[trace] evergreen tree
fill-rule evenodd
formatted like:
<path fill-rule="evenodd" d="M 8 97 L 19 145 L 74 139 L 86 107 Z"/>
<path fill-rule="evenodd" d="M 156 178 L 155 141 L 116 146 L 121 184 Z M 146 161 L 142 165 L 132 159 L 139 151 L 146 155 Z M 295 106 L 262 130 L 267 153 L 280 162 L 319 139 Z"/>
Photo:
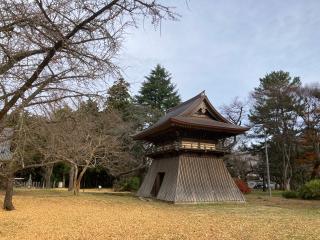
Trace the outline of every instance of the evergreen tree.
<path fill-rule="evenodd" d="M 116 80 L 113 85 L 109 88 L 107 93 L 108 95 L 106 103 L 106 107 L 105 110 L 111 111 L 115 111 L 119 112 L 122 117 L 123 121 L 130 121 L 132 125 L 132 128 L 134 131 L 141 126 L 144 121 L 144 117 L 143 110 L 141 107 L 134 103 L 133 99 L 130 94 L 129 90 L 130 84 L 122 78 Z"/>
<path fill-rule="evenodd" d="M 254 101 L 252 109 L 249 115 L 249 119 L 253 125 L 253 128 L 255 137 L 260 138 L 263 143 L 266 134 L 268 137 L 270 152 L 270 160 L 273 166 L 277 166 L 280 171 L 283 187 L 289 190 L 294 170 L 294 162 L 296 143 L 298 116 L 297 111 L 298 105 L 298 98 L 295 91 L 301 86 L 300 79 L 297 77 L 292 78 L 288 72 L 278 71 L 266 75 L 264 78 L 260 79 L 260 84 L 253 92 L 252 97 Z"/>
<path fill-rule="evenodd" d="M 129 91 L 130 84 L 122 78 L 116 80 L 113 85 L 109 88 L 107 93 L 108 95 L 106 103 L 106 110 L 111 111 L 117 111 L 122 117 L 123 121 L 130 125 L 127 132 L 122 136 L 123 146 L 125 151 L 131 154 L 132 157 L 136 159 L 141 159 L 141 156 L 143 156 L 143 147 L 142 143 L 137 141 L 133 141 L 131 135 L 138 131 L 136 129 L 141 129 L 145 121 L 144 108 L 141 107 L 134 103 Z"/>
<path fill-rule="evenodd" d="M 136 98 L 138 103 L 144 105 L 149 106 L 153 109 L 158 110 L 163 113 L 164 113 L 169 109 L 175 106 L 181 102 L 181 100 L 177 90 L 175 90 L 176 86 L 171 82 L 171 74 L 163 67 L 158 64 L 151 72 L 150 75 L 145 77 L 147 79 L 143 83 L 138 95 Z"/>
<path fill-rule="evenodd" d="M 124 112 L 128 111 L 128 108 L 132 101 L 129 91 L 130 84 L 127 82 L 122 78 L 116 80 L 113 85 L 109 88 L 107 94 L 108 94 L 107 101 L 106 105 L 107 109 L 112 109 L 116 110 L 120 112 Z"/>
<path fill-rule="evenodd" d="M 77 110 L 80 114 L 84 114 L 84 115 L 88 114 L 93 116 L 97 116 L 99 114 L 99 110 L 98 103 L 95 101 L 91 99 L 86 100 L 88 101 L 84 101 L 80 102 L 80 105 L 78 110 Z"/>

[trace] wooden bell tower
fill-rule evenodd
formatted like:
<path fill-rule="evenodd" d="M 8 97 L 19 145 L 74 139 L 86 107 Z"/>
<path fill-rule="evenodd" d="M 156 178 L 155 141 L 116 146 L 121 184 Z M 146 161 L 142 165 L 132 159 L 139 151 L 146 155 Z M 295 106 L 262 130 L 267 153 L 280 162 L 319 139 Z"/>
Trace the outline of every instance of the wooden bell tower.
<path fill-rule="evenodd" d="M 147 153 L 149 157 L 153 159 L 151 166 L 137 194 L 142 197 L 153 197 L 157 199 L 178 203 L 189 202 L 213 202 L 228 201 L 245 202 L 244 197 L 235 184 L 223 162 L 222 158 L 226 151 L 222 146 L 221 141 L 226 138 L 240 134 L 245 132 L 248 128 L 238 126 L 231 123 L 227 120 L 212 106 L 204 92 L 179 105 L 173 108 L 154 125 L 135 135 L 133 139 L 146 141 L 152 144 L 151 150 Z"/>

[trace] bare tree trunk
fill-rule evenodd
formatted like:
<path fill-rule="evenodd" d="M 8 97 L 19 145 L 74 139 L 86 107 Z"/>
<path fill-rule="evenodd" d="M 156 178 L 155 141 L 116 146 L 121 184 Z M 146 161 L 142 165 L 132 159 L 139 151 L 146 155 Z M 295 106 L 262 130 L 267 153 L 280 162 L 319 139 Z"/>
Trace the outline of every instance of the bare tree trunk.
<path fill-rule="evenodd" d="M 286 179 L 284 184 L 284 188 L 286 191 L 290 191 L 291 189 L 291 177 Z"/>
<path fill-rule="evenodd" d="M 74 175 L 75 171 L 73 170 L 75 170 L 74 166 L 71 166 L 69 173 L 69 180 L 68 191 L 73 191 L 74 187 L 74 177 L 75 173 Z"/>
<path fill-rule="evenodd" d="M 65 184 L 66 180 L 65 173 L 63 173 L 62 186 L 64 188 L 65 188 Z"/>
<path fill-rule="evenodd" d="M 73 185 L 73 191 L 74 195 L 79 195 L 79 192 L 80 186 L 78 190 L 77 187 L 77 183 L 78 171 L 78 167 L 76 166 L 74 166 L 74 170 Z"/>
<path fill-rule="evenodd" d="M 318 162 L 317 161 L 314 165 L 313 170 L 311 174 L 311 179 L 313 179 L 320 178 L 320 163 Z"/>
<path fill-rule="evenodd" d="M 6 187 L 5 185 L 6 190 L 5 195 L 3 207 L 5 210 L 10 211 L 15 209 L 12 201 L 13 195 L 13 187 L 14 179 L 12 177 L 8 177 L 6 181 Z"/>
<path fill-rule="evenodd" d="M 52 188 L 51 183 L 51 178 L 53 169 L 53 165 L 49 165 L 45 167 L 45 188 Z"/>
<path fill-rule="evenodd" d="M 75 194 L 73 195 L 79 195 L 80 189 L 81 179 L 77 179 L 75 186 L 75 190 L 74 188 Z"/>
<path fill-rule="evenodd" d="M 282 168 L 283 166 L 282 173 L 282 190 L 285 190 L 286 186 L 286 178 L 287 174 L 286 170 L 287 171 L 286 167 L 286 163 L 284 155 L 284 154 L 283 152 L 282 161 L 283 161 L 282 164 L 283 165 Z"/>
<path fill-rule="evenodd" d="M 320 162 L 320 142 L 317 142 L 315 145 L 316 160 L 319 162 Z"/>
<path fill-rule="evenodd" d="M 292 168 L 290 162 L 291 155 L 290 154 L 290 149 L 287 150 L 285 144 L 283 148 L 284 158 L 284 190 L 289 191 L 291 190 L 291 184 L 292 172 Z"/>
<path fill-rule="evenodd" d="M 314 144 L 314 148 L 316 156 L 316 161 L 314 163 L 313 169 L 311 173 L 311 179 L 313 179 L 320 178 L 320 143 L 318 142 Z"/>
<path fill-rule="evenodd" d="M 289 177 L 288 170 L 288 163 L 285 164 L 284 175 L 284 190 L 289 191 L 290 191 L 290 183 L 291 177 Z"/>
<path fill-rule="evenodd" d="M 74 196 L 75 195 L 79 195 L 80 188 L 81 184 L 81 179 L 82 181 L 83 176 L 86 171 L 88 167 L 86 166 L 85 166 L 80 173 L 75 182 Z"/>

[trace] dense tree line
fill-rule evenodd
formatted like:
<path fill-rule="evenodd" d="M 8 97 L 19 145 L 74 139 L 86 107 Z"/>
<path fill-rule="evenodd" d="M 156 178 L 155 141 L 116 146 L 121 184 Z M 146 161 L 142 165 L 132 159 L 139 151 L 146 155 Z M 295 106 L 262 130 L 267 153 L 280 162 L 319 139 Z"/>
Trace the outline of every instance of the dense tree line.
<path fill-rule="evenodd" d="M 269 153 L 272 180 L 281 185 L 281 188 L 289 190 L 292 187 L 297 187 L 312 177 L 317 177 L 315 173 L 311 174 L 313 169 L 317 169 L 320 159 L 319 151 L 320 137 L 320 85 L 302 86 L 300 79 L 297 77 L 291 77 L 288 72 L 279 71 L 273 72 L 260 79 L 260 85 L 251 93 L 252 101 L 252 105 L 248 116 L 252 129 L 250 137 L 254 139 L 253 144 L 250 144 L 249 150 L 253 152 L 259 152 L 265 160 L 265 153 L 264 149 L 266 140 Z M 265 162 L 261 161 L 260 175 L 265 175 Z"/>
<path fill-rule="evenodd" d="M 232 154 L 226 157 L 226 162 L 232 174 L 236 177 L 242 177 L 245 181 L 250 174 L 258 174 L 266 184 L 266 155 L 265 147 L 267 146 L 270 168 L 271 180 L 278 184 L 282 189 L 298 188 L 307 181 L 311 179 L 320 177 L 320 157 L 319 153 L 320 135 L 320 85 L 314 84 L 303 86 L 299 77 L 291 77 L 288 72 L 280 71 L 276 71 L 268 74 L 259 80 L 259 86 L 255 88 L 249 96 L 249 100 L 243 100 L 236 98 L 228 105 L 222 106 L 221 111 L 226 118 L 231 122 L 235 124 L 244 124 L 252 128 L 245 135 L 230 139 L 227 142 L 231 148 Z M 254 163 L 258 160 L 258 164 Z"/>
<path fill-rule="evenodd" d="M 45 108 L 38 114 L 25 111 L 13 112 L 6 117 L 6 126 L 10 126 L 15 129 L 15 136 L 12 142 L 13 157 L 10 161 L 2 162 L 0 173 L 3 179 L 8 179 L 7 190 L 5 205 L 8 209 L 12 209 L 12 181 L 15 176 L 22 176 L 26 177 L 32 172 L 43 176 L 45 187 L 52 187 L 52 178 L 54 171 L 59 177 L 59 181 L 64 181 L 67 174 L 69 190 L 78 195 L 83 178 L 89 169 L 101 169 L 114 179 L 118 179 L 123 176 L 143 174 L 150 162 L 144 156 L 145 145 L 132 140 L 131 135 L 140 130 L 149 126 L 149 117 L 156 112 L 164 115 L 164 109 L 160 109 L 155 105 L 139 103 L 138 98 L 152 101 L 146 91 L 137 96 L 131 96 L 129 83 L 120 78 L 109 88 L 104 102 L 91 99 L 86 100 L 82 98 L 77 101 L 52 104 Z M 150 76 L 157 75 L 157 80 L 162 81 L 162 85 L 152 85 L 148 79 L 142 84 L 142 89 L 148 84 L 148 89 L 153 92 L 152 99 L 157 93 L 159 87 L 164 88 L 157 98 L 159 102 L 164 101 L 168 108 L 175 106 L 180 98 L 171 81 L 166 75 L 159 75 L 158 71 L 164 71 L 169 74 L 164 68 L 158 66 L 151 72 Z M 171 103 L 172 96 L 177 96 Z"/>
<path fill-rule="evenodd" d="M 13 112 L 6 117 L 6 126 L 15 128 L 15 133 L 12 141 L 13 161 L 2 162 L 0 174 L 7 179 L 41 169 L 40 174 L 44 180 L 46 187 L 52 187 L 52 173 L 58 174 L 60 182 L 67 175 L 69 189 L 78 194 L 84 176 L 89 169 L 101 169 L 114 179 L 132 175 L 141 176 L 151 162 L 143 156 L 146 146 L 132 140 L 131 135 L 149 126 L 163 115 L 167 110 L 176 105 L 181 101 L 176 89 L 167 70 L 158 64 L 145 79 L 137 96 L 130 95 L 130 84 L 122 78 L 115 81 L 108 91 L 104 103 L 91 99 L 85 100 L 81 98 L 76 102 L 51 105 L 39 114 L 32 113 L 25 111 Z M 230 158 L 228 164 L 232 173 L 245 178 L 248 173 L 256 172 L 265 178 L 265 141 L 268 145 L 272 180 L 280 184 L 282 188 L 287 189 L 297 187 L 311 178 L 319 177 L 320 156 L 319 151 L 320 138 L 319 134 L 320 122 L 320 90 L 318 85 L 302 86 L 300 79 L 296 77 L 292 78 L 287 72 L 280 71 L 271 73 L 260 79 L 260 85 L 251 93 L 251 101 L 244 101 L 236 97 L 231 104 L 222 106 L 221 111 L 232 123 L 240 125 L 244 123 L 252 128 L 244 137 L 228 139 L 224 143 L 228 148 L 248 151 L 253 155 L 260 155 L 260 162 L 256 169 L 248 169 L 248 163 L 239 161 L 236 156 Z M 9 185 L 8 192 L 12 191 L 12 180 Z M 11 202 L 11 198 L 5 200 Z"/>
<path fill-rule="evenodd" d="M 177 16 L 173 9 L 156 1 L 124 0 L 102 1 L 59 0 L 51 1 L 4 1 L 0 2 L 0 49 L 0 116 L 1 144 L 11 144 L 11 153 L 1 152 L 0 167 L 0 183 L 6 190 L 4 208 L 10 210 L 14 208 L 12 202 L 13 178 L 18 175 L 40 170 L 39 174 L 44 180 L 46 188 L 51 186 L 52 174 L 64 179 L 68 175 L 69 189 L 78 194 L 82 179 L 90 169 L 104 169 L 110 176 L 117 178 L 131 174 L 142 175 L 149 162 L 143 156 L 146 145 L 132 141 L 131 134 L 147 127 L 154 123 L 170 109 L 181 102 L 176 86 L 171 82 L 171 75 L 163 66 L 157 65 L 145 79 L 140 90 L 136 96 L 130 95 L 130 84 L 120 77 L 120 72 L 115 60 L 128 27 L 136 26 L 140 18 L 149 18 L 155 27 L 164 19 L 176 20 Z M 320 85 L 303 86 L 298 77 L 291 77 L 288 72 L 278 71 L 267 74 L 251 94 L 249 103 L 238 98 L 229 105 L 223 106 L 222 112 L 232 123 L 240 125 L 244 123 L 251 127 L 251 131 L 244 137 L 228 139 L 223 143 L 230 149 L 240 148 L 261 156 L 262 160 L 256 170 L 261 176 L 265 176 L 264 145 L 268 146 L 271 164 L 271 177 L 285 189 L 298 186 L 310 178 L 318 178 L 320 173 Z M 102 95 L 99 88 L 107 75 L 117 79 L 107 92 L 107 96 Z M 233 164 L 233 168 L 245 176 L 246 172 L 241 164 Z"/>
<path fill-rule="evenodd" d="M 139 0 L 82 1 L 78 0 L 30 1 L 9 1 L 5 0 L 0 3 L 0 56 L 0 129 L 7 128 L 8 123 L 7 119 L 12 115 L 20 116 L 17 119 L 24 119 L 28 108 L 32 113 L 40 111 L 38 106 L 45 106 L 50 108 L 63 100 L 72 101 L 79 98 L 101 98 L 102 94 L 98 89 L 107 77 L 116 77 L 120 75 L 120 69 L 115 60 L 118 54 L 127 29 L 131 27 L 138 27 L 141 18 L 148 19 L 156 28 L 164 19 L 175 20 L 178 15 L 169 7 L 157 1 Z M 8 200 L 4 204 L 4 208 L 9 210 L 13 208 L 10 198 L 12 197 L 12 174 L 20 168 L 26 168 L 34 164 L 27 164 L 16 154 L 26 149 L 16 145 L 12 160 L 10 164 L 1 160 L 1 181 L 6 183 Z M 33 124 L 26 125 L 24 120 L 20 120 L 18 125 L 14 126 L 14 142 L 22 141 L 24 147 L 28 145 L 28 141 L 22 140 L 27 132 L 39 132 Z M 46 164 L 50 165 L 52 160 L 49 155 Z M 41 162 L 36 165 L 45 164 Z"/>

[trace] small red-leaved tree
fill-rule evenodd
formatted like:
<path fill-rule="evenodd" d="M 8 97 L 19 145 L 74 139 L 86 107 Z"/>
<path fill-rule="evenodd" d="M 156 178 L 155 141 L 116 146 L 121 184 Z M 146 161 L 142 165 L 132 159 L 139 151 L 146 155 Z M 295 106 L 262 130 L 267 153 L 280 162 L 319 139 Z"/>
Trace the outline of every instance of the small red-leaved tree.
<path fill-rule="evenodd" d="M 234 180 L 237 186 L 242 193 L 246 194 L 251 192 L 251 190 L 248 186 L 247 183 L 242 180 L 238 178 L 235 178 Z"/>

